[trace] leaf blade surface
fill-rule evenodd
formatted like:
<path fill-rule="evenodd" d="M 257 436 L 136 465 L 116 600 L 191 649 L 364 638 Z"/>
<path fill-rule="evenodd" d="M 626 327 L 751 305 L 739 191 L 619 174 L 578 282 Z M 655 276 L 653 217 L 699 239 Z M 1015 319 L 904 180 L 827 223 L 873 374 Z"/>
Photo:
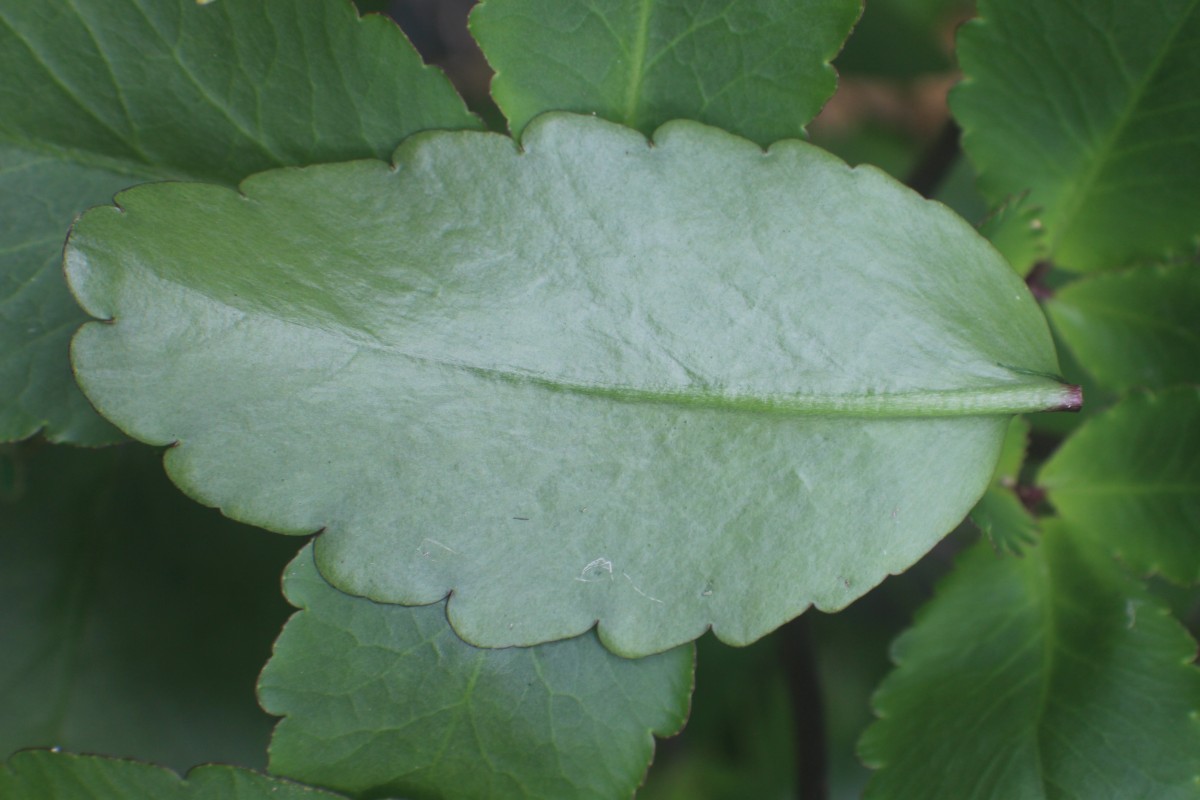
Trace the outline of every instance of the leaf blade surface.
<path fill-rule="evenodd" d="M 207 765 L 194 768 L 185 778 L 156 765 L 89 755 L 43 751 L 26 751 L 16 754 L 0 767 L 0 787 L 6 800 L 125 800 L 189 800 L 335 800 L 342 796 L 240 768 L 218 765 Z"/>
<path fill-rule="evenodd" d="M 963 146 L 980 171 L 980 186 L 994 204 L 1029 190 L 1028 202 L 1043 209 L 1040 220 L 1045 229 L 1042 255 L 1071 270 L 1105 269 L 1190 249 L 1200 234 L 1200 207 L 1193 189 L 1200 179 L 1200 5 L 1193 0 L 1178 0 L 1149 7 L 1132 4 L 1113 5 L 1099 0 L 1029 4 L 980 2 L 980 19 L 960 29 L 958 56 L 967 80 L 952 96 L 951 105 L 964 130 Z M 1015 264 L 1023 273 L 1031 264 Z"/>
<path fill-rule="evenodd" d="M 1192 263 L 1108 273 L 1071 283 L 1047 301 L 1046 308 L 1052 322 L 1081 364 L 1106 385 L 1122 392 L 1137 387 L 1163 389 L 1176 384 L 1200 383 L 1200 271 Z"/>
<path fill-rule="evenodd" d="M 272 772 L 359 795 L 424 796 L 452 787 L 459 796 L 499 798 L 603 798 L 632 795 L 652 758 L 654 735 L 673 735 L 682 727 L 689 707 L 694 657 L 690 645 L 633 662 L 610 654 L 592 635 L 531 648 L 477 649 L 461 641 L 448 626 L 442 604 L 413 608 L 377 604 L 340 593 L 321 578 L 306 547 L 285 572 L 284 591 L 299 611 L 287 624 L 259 683 L 260 700 L 268 711 L 282 716 L 270 747 Z"/>
<path fill-rule="evenodd" d="M 0 441 L 23 439 L 42 429 L 52 440 L 94 445 L 118 441 L 120 434 L 95 415 L 75 387 L 65 356 L 70 331 L 85 319 L 67 293 L 61 274 L 61 244 L 71 220 L 87 207 L 108 202 L 117 190 L 141 181 L 187 178 L 232 184 L 254 172 L 276 166 L 387 155 L 406 134 L 430 127 L 479 127 L 442 74 L 425 66 L 395 25 L 381 17 L 358 18 L 350 4 L 341 1 L 270 5 L 238 0 L 202 7 L 192 1 L 53 0 L 42 3 L 0 3 L 0 74 L 14 77 L 0 86 L 0 349 Z"/>
<path fill-rule="evenodd" d="M 897 666 L 880 687 L 873 702 L 880 717 L 860 741 L 860 755 L 876 770 L 865 797 L 993 798 L 1034 797 L 1091 798 L 1192 798 L 1200 768 L 1200 728 L 1194 714 L 1200 699 L 1200 675 L 1192 664 L 1196 642 L 1144 588 L 1057 520 L 1045 520 L 1045 536 L 1020 558 L 998 558 L 983 541 L 966 554 L 920 614 L 915 625 L 896 641 L 892 654 Z"/>
<path fill-rule="evenodd" d="M 1021 281 L 968 225 L 871 170 L 854 170 L 801 141 L 779 144 L 770 152 L 696 123 L 676 122 L 660 131 L 653 148 L 632 131 L 590 118 L 552 114 L 527 131 L 521 152 L 496 134 L 444 133 L 417 137 L 398 150 L 396 171 L 374 161 L 264 174 L 242 185 L 247 199 L 215 186 L 148 187 L 120 195 L 124 211 L 97 209 L 76 227 L 68 259 L 72 286 L 94 316 L 117 322 L 85 326 L 75 343 L 76 366 L 92 401 L 132 435 L 171 448 L 166 466 L 180 486 L 237 518 L 287 533 L 325 531 L 316 548 L 322 571 L 338 587 L 388 602 L 430 604 L 455 589 L 448 615 L 464 639 L 492 647 L 576 636 L 599 619 L 602 639 L 620 653 L 642 656 L 693 639 L 711 624 L 727 642 L 750 642 L 813 603 L 835 609 L 914 560 L 964 516 L 989 480 L 1009 413 L 1074 403 L 1074 391 L 1049 377 L 1057 366 L 1045 323 Z M 765 588 L 748 607 L 743 596 L 751 585 Z M 804 203 L 798 185 L 821 202 Z"/>
<path fill-rule="evenodd" d="M 1038 479 L 1061 518 L 1109 547 L 1138 572 L 1159 572 L 1172 580 L 1188 583 L 1200 580 L 1200 394 L 1195 387 L 1178 387 L 1155 393 L 1133 393 L 1102 414 L 1085 423 L 1042 468 Z"/>
<path fill-rule="evenodd" d="M 801 4 L 754 0 L 736 3 L 716 3 L 705 0 L 603 0 L 596 2 L 545 0 L 488 0 L 472 11 L 470 28 L 495 71 L 491 91 L 517 137 L 531 119 L 548 110 L 594 113 L 649 134 L 672 118 L 694 119 L 740 134 L 765 146 L 778 139 L 798 137 L 835 89 L 836 74 L 830 64 L 862 10 L 859 0 L 818 0 Z"/>

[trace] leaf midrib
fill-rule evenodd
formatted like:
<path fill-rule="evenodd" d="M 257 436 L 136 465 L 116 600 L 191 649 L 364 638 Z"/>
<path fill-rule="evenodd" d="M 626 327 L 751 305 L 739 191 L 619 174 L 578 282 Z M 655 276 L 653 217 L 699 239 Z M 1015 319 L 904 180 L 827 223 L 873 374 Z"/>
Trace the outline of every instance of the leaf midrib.
<path fill-rule="evenodd" d="M 641 90 L 645 75 L 646 58 L 649 44 L 649 32 L 651 13 L 655 0 L 640 0 L 639 12 L 635 30 L 635 35 L 632 49 L 630 53 L 630 73 L 626 90 L 623 116 L 626 125 L 636 129 L 641 95 Z"/>

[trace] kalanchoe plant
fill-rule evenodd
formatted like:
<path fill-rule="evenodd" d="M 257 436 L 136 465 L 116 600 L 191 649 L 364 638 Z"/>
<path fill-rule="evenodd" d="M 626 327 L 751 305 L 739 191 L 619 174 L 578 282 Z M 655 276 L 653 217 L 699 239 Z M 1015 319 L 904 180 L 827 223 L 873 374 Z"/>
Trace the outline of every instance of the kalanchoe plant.
<path fill-rule="evenodd" d="M 1200 567 L 1200 165 L 1200 10 L 1185 1 L 1115 9 L 1097 0 L 986 2 L 959 32 L 953 114 L 911 183 L 928 194 L 954 168 L 942 205 L 867 163 L 853 166 L 807 139 L 806 128 L 836 89 L 833 61 L 848 36 L 849 87 L 949 64 L 935 33 L 965 12 L 960 2 L 872 3 L 855 34 L 859 0 L 483 0 L 468 27 L 492 70 L 493 108 L 476 116 L 390 19 L 337 0 L 56 0 L 0 3 L 0 400 L 0 609 L 0 798 L 280 797 L 619 798 L 639 790 L 660 738 L 688 729 L 651 770 L 643 797 L 1182 797 L 1200 794 L 1200 677 L 1190 634 Z M 827 128 L 815 139 L 849 157 L 889 140 Z M 879 30 L 914 32 L 886 56 Z M 903 174 L 918 144 L 879 164 Z M 899 633 L 885 678 L 880 644 Z M 949 569 L 908 630 L 907 615 Z"/>

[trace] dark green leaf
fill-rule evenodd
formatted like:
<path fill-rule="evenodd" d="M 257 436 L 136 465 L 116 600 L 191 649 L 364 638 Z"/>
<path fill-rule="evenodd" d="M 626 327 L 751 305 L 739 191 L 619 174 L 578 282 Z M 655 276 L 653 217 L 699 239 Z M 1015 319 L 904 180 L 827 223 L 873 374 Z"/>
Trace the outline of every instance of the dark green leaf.
<path fill-rule="evenodd" d="M 523 150 L 495 134 L 435 133 L 413 138 L 398 151 L 396 169 L 375 161 L 265 173 L 243 184 L 244 196 L 219 187 L 176 183 L 141 187 L 118 196 L 124 210 L 98 209 L 79 222 L 67 254 L 72 285 L 99 322 L 81 330 L 73 351 L 85 390 L 102 411 L 135 437 L 166 445 L 168 471 L 188 491 L 239 519 L 290 534 L 326 530 L 315 549 L 324 574 L 338 587 L 387 602 L 430 604 L 454 591 L 449 617 L 464 639 L 485 646 L 526 645 L 578 635 L 600 620 L 600 636 L 620 654 L 645 655 L 691 640 L 711 626 L 728 643 L 749 643 L 810 605 L 837 609 L 914 561 L 961 520 L 988 484 L 1009 414 L 1073 403 L 1075 393 L 1049 376 L 1057 367 L 1045 322 L 1020 279 L 966 223 L 869 168 L 855 170 L 802 141 L 781 142 L 766 155 L 754 144 L 693 122 L 677 122 L 660 129 L 654 148 L 633 131 L 591 117 L 546 115 L 526 131 Z"/>
<path fill-rule="evenodd" d="M 1175 384 L 1200 383 L 1200 269 L 1190 263 L 1170 267 L 1146 268 L 1101 275 L 1072 283 L 1053 297 L 1045 306 L 1056 328 L 1083 366 L 1105 384 L 1120 391 L 1135 387 L 1162 388 Z"/>
<path fill-rule="evenodd" d="M 339 796 L 288 781 L 229 766 L 207 765 L 192 770 L 185 779 L 173 772 L 154 765 L 92 756 L 44 751 L 26 751 L 13 756 L 0 769 L 0 796 L 7 800 L 336 800 Z"/>
<path fill-rule="evenodd" d="M 924 74 L 949 71 L 953 67 L 950 55 L 950 33 L 954 24 L 962 19 L 970 6 L 969 0 L 868 0 L 863 15 L 836 61 L 835 67 L 844 75 L 862 74 L 880 77 L 890 81 L 915 78 Z"/>
<path fill-rule="evenodd" d="M 677 733 L 686 718 L 692 683 L 693 651 L 691 645 L 636 661 L 608 654 L 593 634 L 531 648 L 479 649 L 462 642 L 448 626 L 443 604 L 414 608 L 380 604 L 342 594 L 320 578 L 307 547 L 285 571 L 284 591 L 300 612 L 289 621 L 260 680 L 260 698 L 266 710 L 282 716 L 271 745 L 271 771 L 354 794 L 432 796 L 452 795 L 457 798 L 630 798 L 651 760 L 654 736 Z"/>
<path fill-rule="evenodd" d="M 867 792 L 867 798 L 979 799 L 1047 798 L 1107 800 L 1195 798 L 1200 766 L 1200 674 L 1191 663 L 1196 644 L 1156 600 L 1105 556 L 1086 549 L 1073 531 L 1047 520 L 1043 540 L 1019 558 L 998 559 L 984 543 L 965 555 L 911 629 L 895 643 L 893 657 L 898 667 L 881 685 L 874 703 L 880 718 L 861 739 L 860 754 L 877 771 Z"/>
<path fill-rule="evenodd" d="M 971 519 L 989 538 L 995 547 L 1015 554 L 1034 541 L 1038 527 L 1037 521 L 1025 507 L 1016 491 L 1028 443 L 1030 424 L 1023 418 L 1017 417 L 1010 424 L 992 482 L 971 513 Z"/>
<path fill-rule="evenodd" d="M 1002 2 L 979 0 L 980 19 L 960 29 L 958 56 L 967 81 L 952 95 L 952 107 L 964 129 L 963 145 L 980 170 L 981 186 L 995 204 L 1028 190 L 1030 204 L 1042 208 L 1045 252 L 1063 267 L 1080 270 L 1101 269 L 1190 249 L 1200 235 L 1200 61 L 1200 7 L 1195 0 L 1166 0 L 1151 4 L 1105 0 L 1055 0 L 1051 2 Z"/>
<path fill-rule="evenodd" d="M 686 728 L 664 758 L 658 756 L 644 786 L 637 794 L 638 800 L 694 800 L 743 800 L 747 798 L 794 797 L 796 792 L 794 723 L 783 661 L 780 655 L 778 637 L 768 637 L 746 648 L 730 648 L 708 635 L 697 641 L 697 669 L 692 711 Z"/>
<path fill-rule="evenodd" d="M 340 0 L 276 3 L 229 0 L 203 7 L 191 0 L 0 0 L 0 157 L 0 440 L 21 439 L 44 428 L 50 439 L 91 444 L 115 441 L 119 434 L 96 416 L 74 387 L 65 357 L 69 335 L 84 319 L 63 285 L 60 267 L 61 246 L 72 218 L 89 206 L 107 202 L 118 189 L 147 179 L 194 178 L 231 184 L 266 167 L 387 155 L 406 134 L 429 127 L 478 127 L 442 74 L 424 66 L 395 24 L 379 16 L 359 19 L 350 3 Z"/>
<path fill-rule="evenodd" d="M 1157 394 L 1135 393 L 1081 427 L 1044 466 L 1038 479 L 1064 520 L 1105 544 L 1139 572 L 1159 572 L 1175 581 L 1190 582 L 1200 579 L 1200 390 L 1191 387 L 1167 390 Z"/>
<path fill-rule="evenodd" d="M 861 11 L 861 0 L 744 0 L 737 2 L 706 0 L 485 0 L 471 15 L 471 29 L 495 71 L 492 93 L 517 136 L 534 116 L 549 110 L 590 112 L 649 134 L 666 121 L 678 118 L 694 119 L 730 130 L 765 145 L 779 139 L 798 137 L 835 89 L 836 74 L 830 65 Z"/>
<path fill-rule="evenodd" d="M 264 763 L 271 720 L 255 705 L 253 681 L 288 610 L 277 591 L 277 575 L 294 551 L 287 541 L 233 524 L 187 500 L 162 477 L 156 452 L 133 446 L 97 451 L 24 446 L 15 454 L 22 471 L 20 500 L 0 504 L 0 757 L 26 746 L 53 746 L 155 760 L 182 769 L 213 758 L 256 767 Z"/>

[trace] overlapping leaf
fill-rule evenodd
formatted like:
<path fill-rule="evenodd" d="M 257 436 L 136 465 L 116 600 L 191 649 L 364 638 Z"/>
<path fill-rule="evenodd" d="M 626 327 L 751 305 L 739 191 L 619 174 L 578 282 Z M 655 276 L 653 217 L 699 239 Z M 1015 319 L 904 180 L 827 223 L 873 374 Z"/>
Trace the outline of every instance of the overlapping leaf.
<path fill-rule="evenodd" d="M 518 136 L 532 118 L 547 110 L 591 112 L 648 133 L 675 118 L 693 119 L 721 127 L 766 145 L 776 140 L 798 137 L 835 89 L 836 75 L 830 64 L 861 11 L 861 0 L 809 0 L 803 3 L 754 0 L 732 3 L 709 0 L 487 0 L 472 12 L 471 29 L 495 71 L 492 94 Z"/>
<path fill-rule="evenodd" d="M 336 800 L 338 795 L 238 768 L 218 765 L 206 765 L 192 770 L 185 779 L 173 772 L 154 765 L 93 756 L 43 751 L 26 751 L 15 755 L 0 767 L 0 797 L 10 800 Z"/>
<path fill-rule="evenodd" d="M 1191 263 L 1099 275 L 1070 284 L 1045 304 L 1056 328 L 1082 365 L 1106 385 L 1119 390 L 1141 387 L 1156 389 L 1184 383 L 1200 383 L 1200 269 Z"/>
<path fill-rule="evenodd" d="M 1160 573 L 1177 581 L 1192 582 L 1200 579 L 1200 390 L 1190 387 L 1163 391 L 1157 394 L 1135 393 L 1079 429 L 1044 466 L 1038 478 L 1062 519 L 1108 546 L 1136 570 Z"/>
<path fill-rule="evenodd" d="M 1029 190 L 1029 203 L 1042 208 L 1045 253 L 1064 267 L 1080 270 L 1107 268 L 1192 248 L 1200 230 L 1200 90 L 1200 5 L 1194 0 L 1165 0 L 1159 3 L 1113 3 L 1107 0 L 1019 3 L 980 0 L 980 19 L 960 29 L 958 56 L 967 81 L 952 96 L 952 107 L 964 129 L 963 146 L 979 168 L 981 186 L 995 204 Z"/>
<path fill-rule="evenodd" d="M 243 528 L 187 500 L 164 479 L 155 453 L 130 446 L 118 450 L 92 451 L 41 447 L 36 453 L 16 454 L 14 488 L 0 492 L 0 758 L 21 747 L 52 746 L 154 760 L 182 770 L 213 758 L 253 766 L 264 765 L 271 720 L 255 704 L 254 679 L 287 612 L 274 580 L 294 550 L 283 539 Z"/>
<path fill-rule="evenodd" d="M 749 141 L 691 122 L 661 128 L 653 148 L 634 131 L 592 118 L 550 114 L 526 131 L 522 150 L 495 134 L 437 133 L 414 137 L 397 152 L 395 170 L 375 161 L 266 173 L 243 184 L 244 197 L 220 187 L 179 184 L 145 186 L 118 196 L 123 209 L 96 209 L 77 225 L 67 252 L 71 285 L 93 315 L 116 323 L 86 325 L 75 341 L 75 366 L 92 401 L 133 436 L 173 447 L 167 469 L 188 492 L 240 519 L 291 534 L 324 530 L 315 553 L 334 585 L 387 602 L 430 604 L 453 590 L 450 619 L 467 641 L 495 647 L 577 636 L 599 620 L 600 634 L 617 652 L 641 656 L 693 639 L 711 625 L 728 642 L 750 642 L 810 605 L 836 609 L 915 560 L 965 515 L 988 483 L 1010 413 L 1072 404 L 1078 397 L 1051 377 L 1057 365 L 1044 320 L 1021 281 L 967 224 L 869 168 L 855 170 L 802 141 L 780 143 L 766 155 Z"/>
<path fill-rule="evenodd" d="M 1010 424 L 992 482 L 971 513 L 971 519 L 989 538 L 995 547 L 1017 553 L 1033 541 L 1037 530 L 1037 521 L 1024 505 L 1016 490 L 1028 442 L 1030 424 L 1023 418 L 1015 418 Z"/>
<path fill-rule="evenodd" d="M 1119 571 L 1110 559 L 1089 549 L 1064 525 L 1047 522 L 1044 538 L 1020 558 L 998 559 L 985 544 L 964 556 L 913 627 L 894 644 L 895 672 L 882 684 L 874 702 L 881 719 L 866 732 L 859 749 L 866 762 L 878 770 L 866 794 L 867 798 L 994 799 L 1050 797 L 1104 800 L 1194 798 L 1200 769 L 1200 674 L 1191 663 L 1196 643 L 1145 589 Z"/>
<path fill-rule="evenodd" d="M 264 708 L 283 717 L 271 744 L 271 772 L 360 795 L 428 797 L 448 791 L 461 798 L 606 798 L 631 796 L 652 758 L 653 734 L 670 735 L 682 728 L 690 700 L 693 658 L 691 645 L 636 661 L 608 654 L 593 634 L 531 648 L 477 649 L 461 641 L 448 626 L 442 604 L 411 609 L 348 596 L 327 585 L 314 566 L 311 548 L 305 548 L 285 573 L 284 592 L 301 610 L 285 627 L 259 685 Z"/>
<path fill-rule="evenodd" d="M 0 157 L 0 440 L 22 439 L 44 428 L 50 439 L 93 444 L 113 441 L 119 434 L 96 416 L 74 387 L 66 357 L 68 336 L 84 320 L 65 288 L 60 271 L 61 246 L 73 217 L 89 206 L 107 202 L 116 190 L 143 180 L 191 178 L 231 183 L 267 167 L 387 155 L 406 134 L 426 128 L 477 126 L 442 74 L 424 67 L 399 30 L 383 17 L 358 18 L 349 2 L 267 3 L 231 0 L 203 7 L 190 0 L 0 0 Z"/>

